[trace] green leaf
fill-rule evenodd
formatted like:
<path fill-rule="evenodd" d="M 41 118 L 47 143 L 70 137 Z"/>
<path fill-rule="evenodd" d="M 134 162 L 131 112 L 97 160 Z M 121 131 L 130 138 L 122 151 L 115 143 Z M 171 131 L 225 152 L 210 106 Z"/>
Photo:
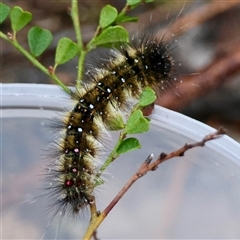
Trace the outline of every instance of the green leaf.
<path fill-rule="evenodd" d="M 63 64 L 71 59 L 77 55 L 79 51 L 79 49 L 78 45 L 71 40 L 72 39 L 66 38 L 61 38 L 58 43 L 56 51 L 55 60 L 56 64 Z"/>
<path fill-rule="evenodd" d="M 128 33 L 123 27 L 119 26 L 115 26 L 111 27 L 106 28 L 108 29 L 103 30 L 101 34 L 97 37 L 96 38 L 93 43 L 94 44 L 98 46 L 100 45 L 109 44 L 120 42 L 122 43 L 127 42 L 129 42 L 129 38 Z"/>
<path fill-rule="evenodd" d="M 30 22 L 32 18 L 32 14 L 30 12 L 24 11 L 21 8 L 17 6 L 15 6 L 12 10 L 10 14 L 11 24 L 12 30 L 16 32 L 20 30 Z"/>
<path fill-rule="evenodd" d="M 1 23 L 6 19 L 10 12 L 10 9 L 6 4 L 0 3 L 0 23 Z"/>
<path fill-rule="evenodd" d="M 100 16 L 99 24 L 101 28 L 104 28 L 110 25 L 114 22 L 117 17 L 118 13 L 117 9 L 113 7 L 110 5 L 106 5 L 106 6 L 102 8 Z"/>
<path fill-rule="evenodd" d="M 146 87 L 143 91 L 140 97 L 139 104 L 139 106 L 144 107 L 149 105 L 155 101 L 156 99 L 156 95 L 154 91 L 149 87 Z"/>
<path fill-rule="evenodd" d="M 154 0 L 127 0 L 127 5 L 130 6 L 131 9 L 133 9 L 139 5 L 139 4 L 143 3 L 147 3 L 154 2 Z"/>
<path fill-rule="evenodd" d="M 43 29 L 39 27 L 34 27 L 30 29 L 28 33 L 28 42 L 31 54 L 35 57 L 36 57 L 42 54 L 47 48 L 50 44 L 52 40 L 52 35 L 50 31 L 46 29 Z"/>
<path fill-rule="evenodd" d="M 141 3 L 147 3 L 154 2 L 154 0 L 127 0 L 127 5 L 134 6 L 135 6 Z"/>
<path fill-rule="evenodd" d="M 117 16 L 116 21 L 118 24 L 126 22 L 137 22 L 138 21 L 138 17 L 133 17 L 126 15 L 118 15 L 118 18 Z"/>
<path fill-rule="evenodd" d="M 143 1 L 141 0 L 127 0 L 127 5 L 133 6 L 141 3 Z"/>
<path fill-rule="evenodd" d="M 149 121 L 145 118 L 140 110 L 135 110 L 130 116 L 128 120 L 125 128 L 124 133 L 129 134 L 134 134 L 146 132 L 149 130 Z"/>
<path fill-rule="evenodd" d="M 136 7 L 138 5 L 143 1 L 141 0 L 127 0 L 127 5 L 132 7 Z"/>
<path fill-rule="evenodd" d="M 133 138 L 128 138 L 124 140 L 120 145 L 117 150 L 118 155 L 134 150 L 141 148 L 141 146 L 138 140 L 139 139 Z"/>

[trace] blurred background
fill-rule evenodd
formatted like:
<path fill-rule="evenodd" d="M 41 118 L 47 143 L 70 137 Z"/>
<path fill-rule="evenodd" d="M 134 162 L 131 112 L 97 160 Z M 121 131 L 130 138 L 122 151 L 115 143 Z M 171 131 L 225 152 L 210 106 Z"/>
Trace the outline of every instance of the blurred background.
<path fill-rule="evenodd" d="M 179 81 L 171 90 L 158 99 L 157 104 L 182 113 L 216 128 L 223 125 L 228 131 L 228 135 L 240 143 L 240 3 L 229 1 L 169 1 L 165 0 L 142 5 L 128 14 L 139 17 L 139 22 L 124 24 L 132 36 L 138 32 L 153 32 L 161 37 L 163 33 L 173 40 L 173 54 L 176 61 L 176 74 Z M 100 237 L 139 238 L 176 238 L 180 236 L 184 239 L 203 238 L 239 238 L 239 218 L 240 214 L 239 201 L 239 166 L 233 161 L 227 161 L 224 155 L 215 154 L 214 149 L 208 144 L 203 148 L 194 148 L 179 161 L 175 159 L 164 164 L 160 168 L 142 179 L 126 194 L 106 220 L 99 231 Z M 50 219 L 45 215 L 46 202 L 41 199 L 33 202 L 32 198 L 39 195 L 38 187 L 42 176 L 41 168 L 46 166 L 46 162 L 39 159 L 54 133 L 54 129 L 46 130 L 46 118 L 50 119 L 56 112 L 43 109 L 37 112 L 27 109 L 14 109 L 21 117 L 16 119 L 11 116 L 4 119 L 0 135 L 4 139 L 2 149 L 2 180 L 3 227 L 5 239 L 39 239 L 46 230 L 45 239 L 54 239 L 59 223 L 53 223 L 50 229 L 45 229 Z M 55 48 L 60 37 L 68 37 L 74 40 L 75 36 L 69 11 L 71 0 L 61 1 L 57 0 L 43 1 L 6 0 L 2 2 L 12 7 L 17 5 L 33 13 L 33 21 L 18 33 L 18 41 L 27 49 L 27 31 L 33 26 L 37 25 L 52 31 L 54 38 L 49 48 L 37 59 L 47 67 L 54 64 Z M 8 43 L 1 39 L 1 83 L 37 83 L 54 84 L 51 80 L 36 68 Z M 143 148 L 133 156 L 129 155 L 114 163 L 115 168 L 111 166 L 108 174 L 106 183 L 98 193 L 100 209 L 104 207 L 117 193 L 139 166 L 147 150 Z M 79 1 L 79 7 L 83 39 L 86 43 L 91 39 L 97 26 L 100 9 L 107 4 L 111 4 L 120 10 L 125 6 L 125 1 Z M 144 146 L 152 146 L 147 151 L 159 154 L 159 148 L 165 151 L 172 151 L 188 141 L 191 137 L 178 137 L 174 129 L 163 130 L 158 134 L 156 125 L 152 125 L 149 137 L 140 136 Z M 58 239 L 79 239 L 79 233 L 83 233 L 87 225 L 84 215 L 89 214 L 85 211 L 72 229 L 72 221 L 63 222 Z M 57 74 L 64 83 L 71 86 L 75 84 L 77 60 L 76 58 L 65 64 L 58 67 Z M 8 19 L 0 27 L 5 34 L 10 31 L 10 23 Z M 56 101 L 56 107 L 62 100 L 68 104 L 69 99 L 49 99 Z M 154 141 L 160 137 L 163 141 Z M 29 119 L 28 115 L 32 114 L 33 118 Z M 42 102 L 48 99 L 37 99 Z M 11 109 L 7 113 L 11 115 Z"/>
<path fill-rule="evenodd" d="M 143 4 L 134 10 L 129 12 L 129 15 L 140 17 L 138 23 L 129 23 L 124 25 L 132 35 L 137 31 L 144 32 L 147 28 L 148 32 L 154 31 L 161 35 L 163 27 L 169 35 L 174 34 L 173 38 L 177 41 L 174 45 L 174 54 L 178 63 L 176 70 L 178 78 L 182 80 L 181 84 L 160 98 L 156 104 L 178 111 L 214 127 L 224 126 L 228 130 L 228 134 L 236 140 L 240 142 L 240 54 L 238 54 L 240 47 L 240 4 L 229 1 L 169 1 L 165 0 L 147 4 Z M 69 11 L 71 0 L 59 1 L 55 0 L 47 1 L 36 0 L 36 1 L 10 0 L 4 2 L 10 6 L 18 5 L 24 9 L 33 13 L 33 19 L 30 24 L 18 33 L 18 41 L 28 49 L 26 37 L 28 29 L 36 25 L 46 28 L 53 32 L 54 39 L 51 45 L 39 59 L 45 66 L 53 65 L 56 44 L 61 37 L 68 37 L 74 40 L 75 36 Z M 47 83 L 52 84 L 51 80 L 37 69 L 9 44 L 1 39 L 1 53 L 2 57 L 1 72 L 1 83 Z M 96 1 L 79 1 L 79 7 L 83 39 L 87 43 L 91 38 L 97 26 L 100 9 L 107 4 L 111 4 L 120 10 L 124 7 L 125 1 L 109 1 L 100 0 Z M 71 85 L 75 84 L 77 59 L 73 60 L 59 67 L 56 74 L 67 84 Z M 8 20 L 1 25 L 1 30 L 6 33 L 10 30 L 10 24 Z"/>

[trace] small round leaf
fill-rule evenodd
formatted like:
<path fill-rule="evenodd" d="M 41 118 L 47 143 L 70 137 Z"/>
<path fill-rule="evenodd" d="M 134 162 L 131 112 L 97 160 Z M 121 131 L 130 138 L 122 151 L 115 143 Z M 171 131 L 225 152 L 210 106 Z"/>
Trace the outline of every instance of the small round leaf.
<path fill-rule="evenodd" d="M 133 17 L 126 15 L 118 15 L 118 18 L 117 16 L 116 21 L 118 24 L 126 22 L 137 22 L 138 20 L 138 18 L 137 17 Z"/>
<path fill-rule="evenodd" d="M 10 9 L 6 4 L 0 3 L 0 23 L 1 23 L 6 19 L 10 12 Z"/>
<path fill-rule="evenodd" d="M 144 107 L 149 105 L 155 101 L 156 99 L 156 95 L 154 91 L 149 87 L 146 87 L 143 91 L 140 97 L 139 104 L 139 106 Z"/>
<path fill-rule="evenodd" d="M 127 5 L 133 6 L 141 3 L 143 1 L 141 0 L 127 0 Z"/>
<path fill-rule="evenodd" d="M 129 42 L 129 38 L 128 33 L 123 27 L 119 26 L 114 26 L 112 27 L 108 27 L 107 29 L 103 30 L 103 31 L 98 37 L 97 36 L 93 44 L 97 45 L 101 45 L 114 43 L 121 42 L 121 43 L 125 42 Z"/>
<path fill-rule="evenodd" d="M 149 3 L 155 1 L 153 0 L 127 0 L 127 5 L 132 6 L 130 7 L 135 7 L 141 3 Z"/>
<path fill-rule="evenodd" d="M 117 17 L 118 13 L 117 9 L 113 7 L 110 5 L 106 5 L 106 6 L 102 8 L 100 16 L 99 24 L 101 28 L 104 28 L 110 25 L 114 22 Z"/>
<path fill-rule="evenodd" d="M 141 148 L 141 146 L 138 140 L 139 139 L 133 138 L 128 138 L 124 140 L 120 145 L 117 150 L 117 152 L 119 155 L 127 152 Z"/>
<path fill-rule="evenodd" d="M 12 10 L 10 14 L 11 24 L 12 30 L 17 32 L 18 31 L 20 30 L 30 22 L 32 18 L 32 14 L 30 12 L 24 11 L 19 7 L 17 6 L 15 6 Z"/>
<path fill-rule="evenodd" d="M 47 48 L 50 44 L 52 40 L 52 35 L 50 31 L 46 29 L 43 29 L 39 27 L 34 27 L 30 29 L 28 33 L 28 42 L 30 49 L 31 54 L 36 57 L 42 54 Z"/>
<path fill-rule="evenodd" d="M 149 121 L 145 118 L 140 110 L 135 110 L 130 116 L 127 122 L 124 132 L 127 134 L 134 134 L 146 132 L 149 130 Z"/>
<path fill-rule="evenodd" d="M 55 60 L 56 65 L 63 64 L 71 59 L 76 56 L 76 55 L 79 51 L 79 49 L 78 45 L 68 38 L 61 38 L 58 43 L 56 51 Z"/>

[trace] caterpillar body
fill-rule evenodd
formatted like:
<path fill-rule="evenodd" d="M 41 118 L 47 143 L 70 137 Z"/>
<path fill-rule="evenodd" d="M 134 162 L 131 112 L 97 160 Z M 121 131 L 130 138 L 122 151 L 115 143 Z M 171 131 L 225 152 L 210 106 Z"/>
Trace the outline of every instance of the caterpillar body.
<path fill-rule="evenodd" d="M 155 90 L 157 94 L 161 94 L 172 85 L 175 79 L 172 76 L 174 61 L 170 53 L 170 48 L 168 43 L 161 39 L 152 36 L 147 38 L 145 37 L 131 44 L 123 44 L 118 51 L 117 49 L 111 49 L 111 55 L 107 63 L 102 63 L 100 67 L 88 71 L 84 80 L 82 89 L 73 93 L 73 97 L 76 101 L 75 107 L 67 114 L 63 121 L 62 140 L 58 144 L 58 156 L 51 165 L 51 169 L 48 174 L 48 180 L 50 183 L 47 190 L 47 195 L 52 198 L 52 209 L 55 209 L 55 215 L 59 213 L 76 215 L 81 209 L 91 204 L 97 179 L 99 157 L 104 149 L 104 145 L 102 139 L 102 135 L 104 131 L 115 129 L 114 121 L 131 110 L 133 100 L 137 101 L 144 88 L 148 86 Z"/>

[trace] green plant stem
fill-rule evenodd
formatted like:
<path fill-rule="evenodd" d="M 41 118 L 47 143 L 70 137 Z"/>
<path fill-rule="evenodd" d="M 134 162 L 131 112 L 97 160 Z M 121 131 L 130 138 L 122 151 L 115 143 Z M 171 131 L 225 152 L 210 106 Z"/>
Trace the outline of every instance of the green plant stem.
<path fill-rule="evenodd" d="M 99 215 L 94 217 L 90 223 L 86 232 L 83 238 L 85 240 L 90 240 L 94 233 L 97 229 L 99 226 L 107 216 L 109 213 L 113 208 L 119 201 L 128 190 L 133 184 L 135 181 L 141 177 L 138 173 L 135 173 L 129 180 L 122 189 L 115 197 L 105 209 Z M 141 167 L 145 164 L 147 163 L 145 161 L 144 163 Z"/>
<path fill-rule="evenodd" d="M 104 163 L 99 170 L 99 173 L 97 174 L 97 178 L 99 178 L 104 170 L 108 167 L 108 165 L 112 163 L 119 155 L 118 156 L 117 150 L 120 145 L 127 136 L 127 134 L 124 129 L 123 132 L 121 132 L 117 143 L 116 144 L 114 148 Z M 142 110 L 140 109 L 142 108 L 138 105 L 140 104 L 136 104 L 133 108 L 130 114 L 130 115 L 135 111 L 138 109 Z"/>
<path fill-rule="evenodd" d="M 90 224 L 83 238 L 85 240 L 90 240 L 94 233 L 97 229 L 99 226 L 107 216 L 109 213 L 113 208 L 119 201 L 128 190 L 133 184 L 135 181 L 141 177 L 141 175 L 140 175 L 136 172 L 128 181 L 125 185 L 110 203 L 99 215 L 94 217 L 90 223 Z M 144 162 L 144 164 L 139 168 L 141 168 L 146 165 L 146 162 Z"/>
<path fill-rule="evenodd" d="M 119 16 L 124 15 L 131 9 L 129 5 L 126 4 L 123 8 L 119 14 Z"/>
<path fill-rule="evenodd" d="M 108 167 L 108 165 L 114 161 L 118 156 L 117 150 L 120 145 L 126 137 L 126 135 L 123 131 L 120 135 L 117 143 L 112 151 L 109 156 L 99 170 L 98 175 L 97 173 L 97 178 L 99 178 L 104 170 Z"/>
<path fill-rule="evenodd" d="M 76 83 L 76 87 L 79 88 L 81 87 L 81 84 L 84 70 L 84 66 L 85 58 L 87 53 L 88 52 L 82 49 L 82 52 L 81 50 L 80 55 L 78 61 L 78 71 Z"/>
<path fill-rule="evenodd" d="M 71 3 L 71 15 L 75 32 L 76 36 L 77 43 L 79 47 L 80 53 L 80 55 L 78 61 L 78 70 L 76 82 L 76 87 L 80 89 L 82 77 L 84 65 L 86 54 L 87 52 L 83 50 L 83 43 L 82 39 L 80 23 L 78 5 L 78 0 L 72 0 Z"/>
<path fill-rule="evenodd" d="M 92 220 L 83 238 L 83 240 L 90 240 L 92 236 L 98 227 L 105 218 L 106 218 L 107 214 L 104 212 L 103 211 L 100 215 L 93 219 L 93 222 Z"/>
<path fill-rule="evenodd" d="M 91 218 L 90 222 L 95 221 L 96 217 L 98 216 L 96 204 L 95 198 L 96 197 L 92 196 L 91 204 L 89 204 L 91 213 Z"/>
<path fill-rule="evenodd" d="M 78 5 L 78 1 L 76 0 L 72 0 L 71 15 L 76 36 L 78 47 L 79 45 L 79 47 L 81 51 L 83 47 L 82 38 L 80 25 L 79 14 Z"/>
<path fill-rule="evenodd" d="M 38 68 L 47 75 L 57 84 L 62 87 L 62 88 L 65 92 L 69 94 L 71 93 L 69 89 L 54 73 L 50 73 L 48 69 L 44 66 L 35 58 L 19 44 L 16 39 L 12 40 L 8 38 L 8 36 L 1 32 L 0 33 L 0 37 L 7 41 L 11 44 L 20 52 L 36 67 Z"/>
<path fill-rule="evenodd" d="M 95 47 L 91 44 L 96 40 L 94 39 L 101 33 L 102 29 L 100 26 L 98 26 L 92 38 L 88 43 L 86 47 L 87 50 L 89 51 Z"/>
<path fill-rule="evenodd" d="M 88 43 L 86 46 L 85 51 L 84 49 L 81 32 L 80 29 L 79 11 L 78 8 L 78 0 L 71 0 L 72 4 L 71 11 L 71 15 L 75 31 L 76 35 L 77 43 L 80 49 L 80 54 L 78 62 L 78 71 L 76 83 L 76 87 L 79 88 L 81 87 L 81 82 L 83 74 L 85 58 L 87 53 L 92 49 L 95 47 L 91 45 L 95 40 L 97 36 L 101 33 L 102 30 L 100 26 L 98 26 L 92 38 Z M 131 8 L 130 9 L 129 5 L 125 5 L 119 15 L 123 15 L 128 12 Z"/>

